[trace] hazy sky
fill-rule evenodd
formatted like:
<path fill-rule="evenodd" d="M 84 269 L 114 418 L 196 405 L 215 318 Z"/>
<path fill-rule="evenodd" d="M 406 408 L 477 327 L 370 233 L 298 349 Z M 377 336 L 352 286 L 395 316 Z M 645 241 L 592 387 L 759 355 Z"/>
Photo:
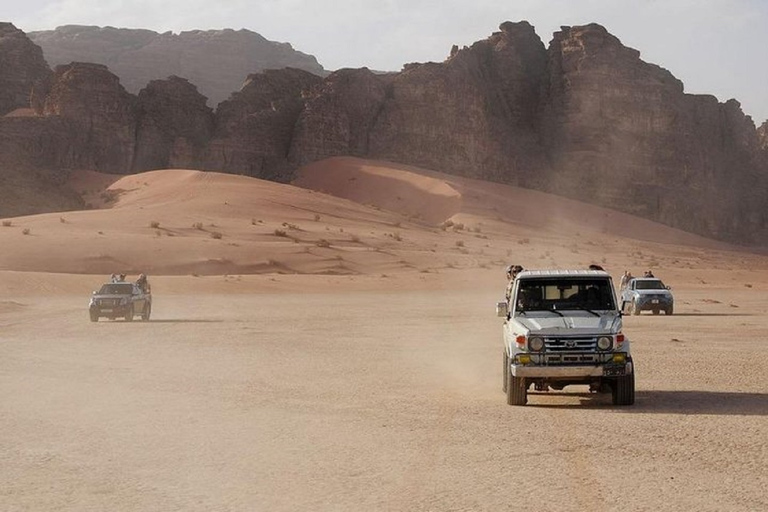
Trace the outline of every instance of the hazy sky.
<path fill-rule="evenodd" d="M 642 60 L 660 65 L 684 82 L 687 93 L 714 94 L 721 102 L 735 97 L 758 126 L 768 119 L 768 58 L 765 51 L 768 22 L 768 0 L 287 0 L 23 0 L 4 3 L 2 17 L 24 31 L 51 29 L 63 24 L 78 24 L 150 29 L 155 31 L 228 28 L 252 30 L 271 40 L 291 43 L 295 49 L 314 55 L 326 69 L 366 66 L 378 70 L 398 70 L 407 62 L 444 61 L 453 44 L 463 46 L 488 37 L 504 21 L 529 20 L 546 46 L 561 25 L 580 25 L 593 22 L 602 24 L 625 45 L 640 50 Z"/>

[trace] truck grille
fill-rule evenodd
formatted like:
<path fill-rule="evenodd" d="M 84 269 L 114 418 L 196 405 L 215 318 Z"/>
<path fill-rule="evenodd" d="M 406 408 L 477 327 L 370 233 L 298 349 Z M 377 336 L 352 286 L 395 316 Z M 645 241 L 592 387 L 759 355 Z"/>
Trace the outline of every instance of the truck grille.
<path fill-rule="evenodd" d="M 545 337 L 545 349 L 548 353 L 552 352 L 556 353 L 563 352 L 596 352 L 597 341 L 597 337 Z"/>
<path fill-rule="evenodd" d="M 607 362 L 611 357 L 611 353 L 597 352 L 597 337 L 545 337 L 545 350 L 543 354 L 538 354 L 533 357 L 536 364 L 551 365 L 573 365 L 596 364 Z"/>

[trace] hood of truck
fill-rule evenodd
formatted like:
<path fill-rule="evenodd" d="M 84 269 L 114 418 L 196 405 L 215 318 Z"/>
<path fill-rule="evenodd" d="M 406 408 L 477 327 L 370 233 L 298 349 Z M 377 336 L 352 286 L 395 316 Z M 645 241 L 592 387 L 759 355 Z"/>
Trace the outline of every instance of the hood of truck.
<path fill-rule="evenodd" d="M 621 317 L 614 313 L 602 315 L 598 317 L 586 312 L 581 312 L 565 316 L 560 316 L 554 313 L 532 313 L 528 315 L 521 315 L 514 318 L 515 322 L 532 334 L 551 335 L 561 335 L 612 334 L 620 331 L 622 326 Z"/>

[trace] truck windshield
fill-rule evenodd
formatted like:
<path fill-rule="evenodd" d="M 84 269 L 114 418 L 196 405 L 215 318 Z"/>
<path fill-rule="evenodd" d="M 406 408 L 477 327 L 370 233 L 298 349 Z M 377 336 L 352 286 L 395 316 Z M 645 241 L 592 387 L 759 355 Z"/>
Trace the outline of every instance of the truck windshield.
<path fill-rule="evenodd" d="M 99 294 L 110 295 L 128 295 L 132 294 L 133 289 L 133 285 L 129 283 L 113 283 L 109 284 L 104 284 L 99 291 Z"/>
<path fill-rule="evenodd" d="M 653 290 L 664 289 L 666 288 L 662 281 L 658 280 L 637 280 L 636 285 L 636 289 L 649 289 Z"/>
<path fill-rule="evenodd" d="M 527 279 L 519 282 L 515 305 L 517 311 L 551 311 L 574 310 L 616 310 L 611 281 L 607 278 L 565 278 L 559 277 L 557 278 L 535 279 Z"/>

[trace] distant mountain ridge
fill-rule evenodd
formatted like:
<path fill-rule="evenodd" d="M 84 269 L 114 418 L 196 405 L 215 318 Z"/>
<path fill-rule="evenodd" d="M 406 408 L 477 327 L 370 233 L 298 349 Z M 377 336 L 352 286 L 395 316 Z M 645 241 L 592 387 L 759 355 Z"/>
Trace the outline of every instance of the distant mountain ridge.
<path fill-rule="evenodd" d="M 45 59 L 52 68 L 75 61 L 103 64 L 116 74 L 128 92 L 136 94 L 152 80 L 163 79 L 173 75 L 188 79 L 197 86 L 200 93 L 208 98 L 210 106 L 214 107 L 241 87 L 248 75 L 270 69 L 281 69 L 287 67 L 302 69 L 321 76 L 327 73 L 314 57 L 295 50 L 290 44 L 270 41 L 257 33 L 246 29 L 200 30 L 158 33 L 150 30 L 76 25 L 64 25 L 53 30 L 29 32 L 28 37 L 42 48 Z"/>

